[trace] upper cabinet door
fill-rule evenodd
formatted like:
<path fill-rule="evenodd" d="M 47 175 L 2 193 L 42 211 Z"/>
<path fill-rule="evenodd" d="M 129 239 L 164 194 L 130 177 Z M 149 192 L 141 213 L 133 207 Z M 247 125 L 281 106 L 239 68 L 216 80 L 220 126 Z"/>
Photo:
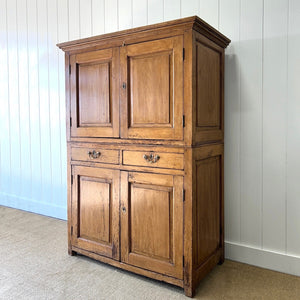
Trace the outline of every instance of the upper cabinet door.
<path fill-rule="evenodd" d="M 183 39 L 181 35 L 176 37 L 168 38 L 125 46 L 120 48 L 120 58 L 121 90 L 120 94 L 121 104 L 121 138 L 154 139 L 183 140 L 183 134 Z"/>
<path fill-rule="evenodd" d="M 70 61 L 71 73 L 70 77 L 71 97 L 71 115 L 72 119 L 71 128 L 71 137 L 119 137 L 119 58 L 119 48 L 112 48 L 110 49 L 101 50 L 78 54 L 70 55 Z"/>

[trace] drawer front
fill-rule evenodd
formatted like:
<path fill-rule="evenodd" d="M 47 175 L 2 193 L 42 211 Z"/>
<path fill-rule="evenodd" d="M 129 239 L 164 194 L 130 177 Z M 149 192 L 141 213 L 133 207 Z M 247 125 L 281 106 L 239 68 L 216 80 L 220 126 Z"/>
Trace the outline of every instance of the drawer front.
<path fill-rule="evenodd" d="M 114 150 L 88 147 L 86 148 L 74 147 L 71 150 L 71 158 L 72 160 L 83 161 L 89 161 L 102 163 L 115 164 L 119 164 L 119 152 L 118 150 Z"/>
<path fill-rule="evenodd" d="M 163 168 L 176 169 L 184 169 L 184 159 L 183 154 L 177 153 L 155 152 L 149 151 L 151 152 L 143 151 L 123 151 L 123 164 L 126 165 L 142 166 L 151 167 Z"/>

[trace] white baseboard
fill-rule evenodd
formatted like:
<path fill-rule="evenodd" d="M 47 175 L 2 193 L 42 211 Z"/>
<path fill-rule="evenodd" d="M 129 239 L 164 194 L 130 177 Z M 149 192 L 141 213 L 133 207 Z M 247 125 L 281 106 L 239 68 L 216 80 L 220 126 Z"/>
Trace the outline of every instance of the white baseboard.
<path fill-rule="evenodd" d="M 254 248 L 250 246 L 229 242 L 225 242 L 225 257 L 228 259 L 252 265 L 285 273 L 293 275 L 300 276 L 300 257 L 287 254 L 284 254 L 258 248 Z"/>
<path fill-rule="evenodd" d="M 300 256 L 296 256 L 285 254 L 263 249 L 256 248 L 246 245 L 239 244 L 227 241 L 225 244 L 225 257 L 228 259 L 252 265 L 285 273 L 293 275 L 300 276 Z M 66 207 L 56 205 L 49 203 L 44 203 L 36 201 L 32 199 L 11 195 L 4 193 L 0 193 L 0 205 L 6 206 L 27 211 L 52 217 L 66 220 L 67 216 L 67 211 Z"/>
<path fill-rule="evenodd" d="M 52 203 L 47 203 L 39 202 L 33 199 L 18 196 L 0 192 L 0 205 L 18 209 L 35 213 L 56 218 L 66 220 L 67 218 L 67 208 L 64 206 L 59 206 Z"/>

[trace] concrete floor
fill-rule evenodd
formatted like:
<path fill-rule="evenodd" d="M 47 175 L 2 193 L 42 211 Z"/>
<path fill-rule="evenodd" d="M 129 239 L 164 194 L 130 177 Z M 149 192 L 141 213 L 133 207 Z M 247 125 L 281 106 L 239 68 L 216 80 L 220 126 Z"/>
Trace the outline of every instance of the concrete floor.
<path fill-rule="evenodd" d="M 66 221 L 64 221 L 13 209 L 0 206 L 0 299 L 69 299 L 186 299 L 182 289 L 114 268 L 82 256 L 71 257 L 67 255 Z M 200 284 L 195 299 L 286 299 L 292 300 L 300 298 L 300 278 L 227 260 L 222 266 L 217 266 Z"/>

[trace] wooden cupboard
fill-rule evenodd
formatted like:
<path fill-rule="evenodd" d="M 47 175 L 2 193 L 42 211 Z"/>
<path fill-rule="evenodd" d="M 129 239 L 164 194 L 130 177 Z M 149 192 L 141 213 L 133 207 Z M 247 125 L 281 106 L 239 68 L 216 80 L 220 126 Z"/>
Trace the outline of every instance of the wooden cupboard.
<path fill-rule="evenodd" d="M 67 134 L 68 156 L 68 221 L 69 255 L 79 253 L 126 270 L 183 287 L 187 296 L 193 296 L 198 283 L 216 264 L 224 261 L 223 141 L 224 129 L 224 50 L 231 41 L 196 16 L 182 19 L 64 43 L 57 45 L 65 52 L 66 72 Z"/>

